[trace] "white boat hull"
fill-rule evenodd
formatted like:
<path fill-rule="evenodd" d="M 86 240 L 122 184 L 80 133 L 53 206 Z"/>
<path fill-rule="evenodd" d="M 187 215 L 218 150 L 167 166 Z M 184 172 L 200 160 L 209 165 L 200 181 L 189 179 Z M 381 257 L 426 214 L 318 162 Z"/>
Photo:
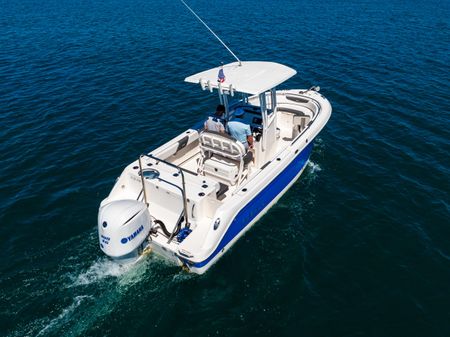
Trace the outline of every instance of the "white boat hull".
<path fill-rule="evenodd" d="M 150 246 L 155 253 L 195 273 L 202 274 L 218 261 L 222 255 L 275 204 L 300 176 L 305 168 L 313 148 L 314 140 L 330 118 L 331 112 L 331 105 L 322 95 L 314 91 L 287 90 L 275 92 L 279 101 L 277 113 L 286 115 L 273 120 L 280 125 L 280 135 L 276 136 L 281 146 L 266 145 L 266 158 L 258 163 L 258 152 L 254 171 L 241 181 L 228 183 L 233 189 L 228 192 L 225 199 L 216 199 L 216 190 L 212 190 L 214 184 L 219 185 L 215 178 L 201 172 L 201 167 L 193 169 L 187 163 L 198 163 L 198 154 L 195 149 L 199 141 L 199 131 L 191 128 L 147 155 L 151 159 L 141 164 L 153 171 L 156 167 L 162 174 L 150 181 L 140 181 L 138 166 L 137 161 L 129 165 L 119 178 L 109 197 L 102 202 L 101 208 L 114 200 L 133 199 L 143 202 L 146 198 L 142 192 L 148 189 L 148 208 L 156 223 L 161 219 L 173 226 L 171 231 L 175 232 L 177 213 L 174 200 L 182 200 L 176 189 L 156 185 L 155 180 L 166 181 L 170 179 L 180 181 L 176 169 L 185 170 L 188 176 L 186 189 L 189 193 L 184 208 L 188 213 L 192 232 L 182 239 L 175 241 L 173 236 L 165 235 L 159 230 L 152 229 L 147 235 L 145 244 Z M 311 111 L 308 124 L 298 128 L 284 127 L 283 117 L 294 119 L 296 106 L 301 107 L 299 117 L 304 116 L 301 111 Z M 172 171 L 162 170 L 162 165 L 171 159 L 170 164 Z M 105 242 L 103 230 L 99 224 L 99 237 Z M 213 199 L 205 203 L 205 199 L 214 195 Z M 250 97 L 249 104 L 255 104 Z M 144 240 L 143 235 L 138 240 Z"/>

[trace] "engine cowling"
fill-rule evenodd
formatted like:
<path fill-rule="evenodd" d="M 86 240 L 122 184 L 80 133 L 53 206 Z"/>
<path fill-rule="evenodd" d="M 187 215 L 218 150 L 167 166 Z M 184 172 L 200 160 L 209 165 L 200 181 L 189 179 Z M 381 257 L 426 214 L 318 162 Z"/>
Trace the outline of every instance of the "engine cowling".
<path fill-rule="evenodd" d="M 114 258 L 120 258 L 133 255 L 137 255 L 138 249 L 147 237 L 152 226 L 152 221 L 148 209 L 144 203 L 134 200 L 117 200 L 106 204 L 99 209 L 98 220 L 98 228 L 100 247 L 105 254 Z"/>

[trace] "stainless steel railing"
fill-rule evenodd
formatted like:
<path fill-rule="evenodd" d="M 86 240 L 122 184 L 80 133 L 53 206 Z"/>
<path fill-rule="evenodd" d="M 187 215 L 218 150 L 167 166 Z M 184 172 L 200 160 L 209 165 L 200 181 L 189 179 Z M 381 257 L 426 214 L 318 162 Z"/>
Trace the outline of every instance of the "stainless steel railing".
<path fill-rule="evenodd" d="M 143 174 L 142 161 L 142 157 L 147 157 L 156 161 L 177 169 L 182 181 L 182 185 L 181 187 L 175 184 L 174 183 L 158 177 L 159 180 L 164 182 L 179 189 L 181 193 L 183 201 L 183 209 L 185 221 L 185 226 L 189 227 L 188 213 L 187 204 L 184 170 L 180 167 L 169 162 L 154 156 L 150 154 L 142 154 L 139 158 L 139 168 L 141 177 L 141 181 L 144 195 L 144 199 L 147 206 L 148 206 L 148 201 L 145 186 L 145 179 Z M 168 244 L 173 238 L 175 233 L 177 229 L 177 226 L 175 226 L 169 238 Z M 181 222 L 178 221 L 176 225 Z"/>

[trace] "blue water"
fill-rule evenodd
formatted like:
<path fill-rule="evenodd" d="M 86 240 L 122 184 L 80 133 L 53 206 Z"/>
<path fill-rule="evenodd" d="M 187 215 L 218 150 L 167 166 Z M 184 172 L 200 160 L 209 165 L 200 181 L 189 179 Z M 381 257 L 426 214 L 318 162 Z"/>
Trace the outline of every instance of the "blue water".
<path fill-rule="evenodd" d="M 0 0 L 0 335 L 9 336 L 366 336 L 450 336 L 450 199 L 450 75 L 450 5 L 449 1 L 329 1 L 217 1 L 193 0 L 189 2 L 242 59 L 277 61 L 297 69 L 299 74 L 287 82 L 284 88 L 303 88 L 318 84 L 333 106 L 333 116 L 316 141 L 311 160 L 300 181 L 204 276 L 189 275 L 153 256 L 133 267 L 117 267 L 99 252 L 96 231 L 97 209 L 125 165 L 200 119 L 217 104 L 217 97 L 183 82 L 184 76 L 234 60 L 178 1 L 76 1 L 72 0 L 24 1 Z"/>

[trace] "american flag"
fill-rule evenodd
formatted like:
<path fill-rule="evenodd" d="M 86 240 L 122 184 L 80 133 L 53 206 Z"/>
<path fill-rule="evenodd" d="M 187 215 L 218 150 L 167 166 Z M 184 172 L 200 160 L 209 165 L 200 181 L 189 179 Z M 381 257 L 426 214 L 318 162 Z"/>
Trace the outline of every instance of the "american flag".
<path fill-rule="evenodd" d="M 223 69 L 220 69 L 218 75 L 218 79 L 217 81 L 221 83 L 225 82 L 225 77 Z"/>

